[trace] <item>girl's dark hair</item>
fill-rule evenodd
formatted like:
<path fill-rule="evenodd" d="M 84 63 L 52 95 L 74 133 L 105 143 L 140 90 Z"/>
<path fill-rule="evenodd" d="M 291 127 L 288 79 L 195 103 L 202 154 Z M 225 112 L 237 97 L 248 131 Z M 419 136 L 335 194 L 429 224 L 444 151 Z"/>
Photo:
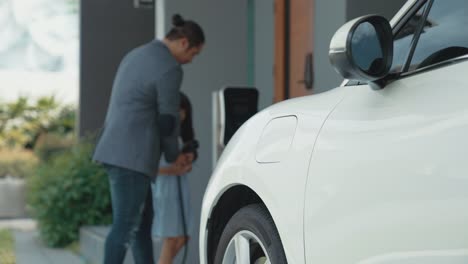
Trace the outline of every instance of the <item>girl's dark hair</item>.
<path fill-rule="evenodd" d="M 197 47 L 205 43 L 205 38 L 204 33 L 202 29 L 196 22 L 189 20 L 184 20 L 181 15 L 175 14 L 172 18 L 173 27 L 166 35 L 166 39 L 171 40 L 176 40 L 182 38 L 187 38 L 189 44 L 189 48 L 193 47 Z"/>
<path fill-rule="evenodd" d="M 192 107 L 189 98 L 185 94 L 181 92 L 180 95 L 180 109 L 183 109 L 185 112 L 185 119 L 181 124 L 181 136 L 184 143 L 194 140 L 195 138 L 192 119 Z"/>

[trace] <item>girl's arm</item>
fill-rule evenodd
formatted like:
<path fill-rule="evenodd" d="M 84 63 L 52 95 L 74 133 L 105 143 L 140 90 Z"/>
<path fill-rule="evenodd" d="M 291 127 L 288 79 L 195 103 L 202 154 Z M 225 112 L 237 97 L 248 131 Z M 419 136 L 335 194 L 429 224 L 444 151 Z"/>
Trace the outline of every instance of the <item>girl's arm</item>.
<path fill-rule="evenodd" d="M 172 166 L 166 167 L 164 167 L 160 168 L 158 173 L 164 175 L 169 175 L 173 176 L 178 174 L 176 170 L 173 165 Z"/>
<path fill-rule="evenodd" d="M 190 171 L 191 171 L 192 167 L 191 163 L 184 166 L 178 166 L 178 165 L 174 163 L 167 167 L 165 167 L 159 168 L 158 174 L 173 176 L 178 176 L 183 175 Z"/>

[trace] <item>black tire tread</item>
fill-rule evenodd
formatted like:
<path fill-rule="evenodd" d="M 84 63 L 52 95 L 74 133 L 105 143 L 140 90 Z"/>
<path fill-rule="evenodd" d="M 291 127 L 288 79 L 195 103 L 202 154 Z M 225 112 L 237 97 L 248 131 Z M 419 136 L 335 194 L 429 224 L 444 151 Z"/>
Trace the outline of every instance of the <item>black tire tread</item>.
<path fill-rule="evenodd" d="M 287 262 L 280 237 L 275 224 L 271 216 L 263 204 L 252 204 L 242 208 L 233 215 L 224 229 L 219 242 L 215 257 L 215 264 L 221 263 L 225 250 L 233 236 L 239 231 L 243 229 L 242 224 L 259 225 L 261 229 L 265 229 L 266 232 L 254 232 L 255 234 L 267 248 L 272 264 L 287 264 Z M 269 245 L 267 246 L 262 234 L 257 233 L 265 233 L 271 241 Z M 270 251 L 274 249 L 274 253 Z"/>

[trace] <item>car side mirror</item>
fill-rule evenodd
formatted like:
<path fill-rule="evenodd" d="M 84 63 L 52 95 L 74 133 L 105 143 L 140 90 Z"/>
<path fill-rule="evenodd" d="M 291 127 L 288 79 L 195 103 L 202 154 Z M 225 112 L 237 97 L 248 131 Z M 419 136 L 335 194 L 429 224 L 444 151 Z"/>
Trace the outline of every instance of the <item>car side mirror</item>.
<path fill-rule="evenodd" d="M 390 70 L 393 58 L 393 39 L 392 30 L 388 20 L 383 17 L 375 15 L 370 15 L 357 18 L 344 24 L 335 34 L 331 40 L 329 52 L 329 58 L 336 71 L 346 79 L 362 81 L 366 82 L 379 80 L 386 76 Z"/>

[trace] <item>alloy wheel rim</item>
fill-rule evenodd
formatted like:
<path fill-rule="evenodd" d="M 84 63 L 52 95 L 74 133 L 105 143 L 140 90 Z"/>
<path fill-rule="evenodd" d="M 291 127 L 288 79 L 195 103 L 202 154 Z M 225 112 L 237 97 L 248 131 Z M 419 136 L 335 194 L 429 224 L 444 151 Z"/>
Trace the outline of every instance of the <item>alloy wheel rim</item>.
<path fill-rule="evenodd" d="M 242 230 L 235 234 L 229 243 L 224 254 L 222 264 L 272 264 L 267 253 L 265 247 L 258 237 L 253 233 L 246 230 Z M 260 256 L 256 256 L 259 254 L 260 252 Z M 262 252 L 257 251 L 261 250 Z"/>

